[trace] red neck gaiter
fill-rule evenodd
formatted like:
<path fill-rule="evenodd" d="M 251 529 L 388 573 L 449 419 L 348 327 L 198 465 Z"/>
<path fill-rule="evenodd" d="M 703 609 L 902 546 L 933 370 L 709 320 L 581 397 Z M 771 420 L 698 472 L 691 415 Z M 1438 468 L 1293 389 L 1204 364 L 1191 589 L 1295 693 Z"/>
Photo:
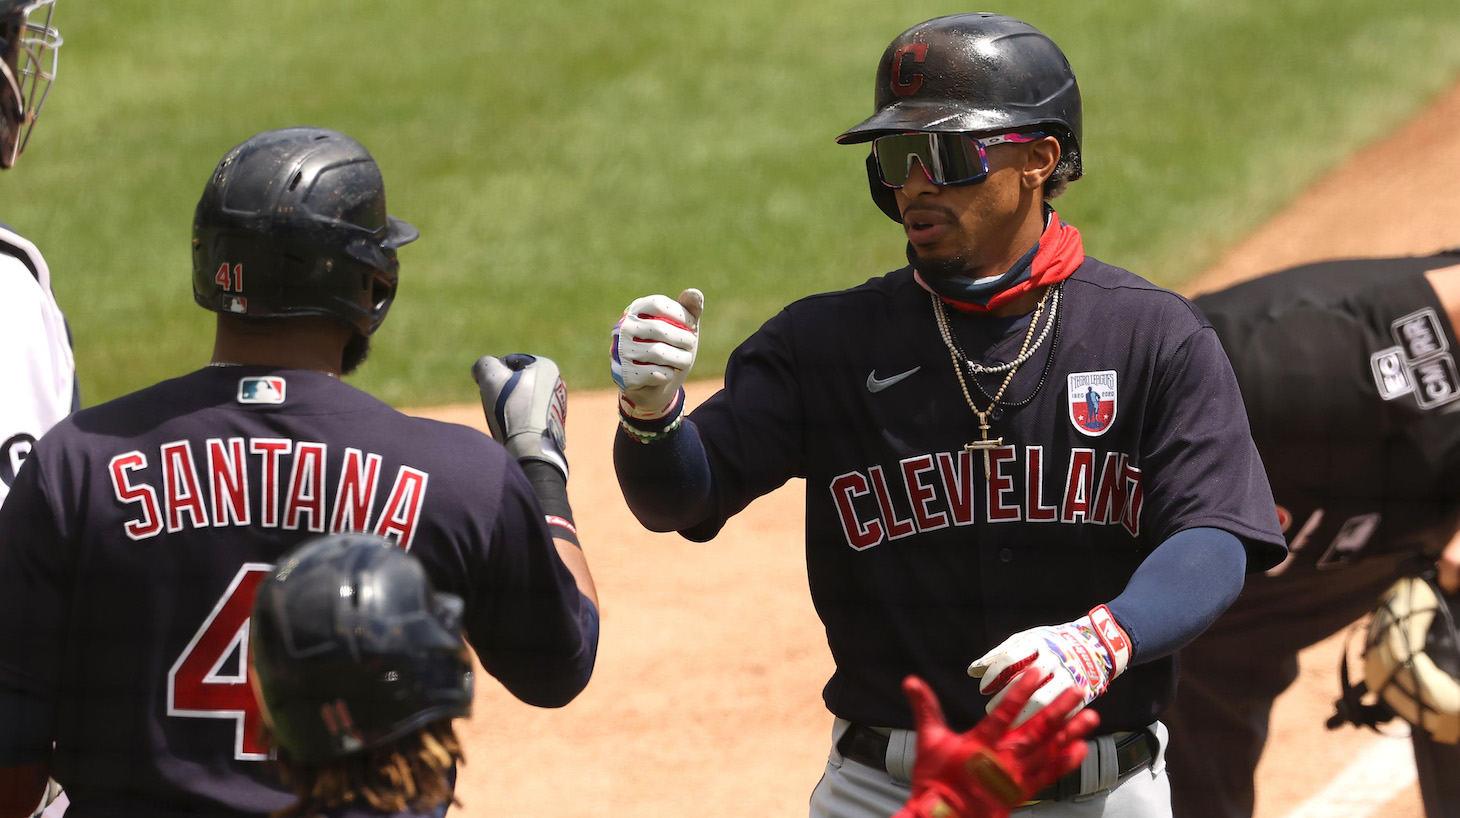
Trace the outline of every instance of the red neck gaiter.
<path fill-rule="evenodd" d="M 1018 261 L 1009 271 L 995 279 L 983 279 L 978 282 L 969 282 L 961 287 L 940 281 L 936 288 L 915 271 L 915 280 L 925 289 L 938 295 L 951 307 L 966 312 L 986 312 L 1008 303 L 1038 287 L 1059 282 L 1070 276 L 1083 263 L 1085 256 L 1081 235 L 1075 227 L 1061 221 L 1056 213 L 1052 213 L 1047 226 L 1034 249 Z"/>

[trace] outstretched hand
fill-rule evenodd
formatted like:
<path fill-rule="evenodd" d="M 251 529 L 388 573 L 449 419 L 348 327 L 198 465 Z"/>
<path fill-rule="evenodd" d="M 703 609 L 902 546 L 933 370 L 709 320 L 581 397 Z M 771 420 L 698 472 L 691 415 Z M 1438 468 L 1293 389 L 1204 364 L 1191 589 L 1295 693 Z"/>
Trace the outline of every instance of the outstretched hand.
<path fill-rule="evenodd" d="M 1075 713 L 1082 705 L 1078 691 L 1067 689 L 1016 728 L 1010 726 L 1046 678 L 1031 670 L 1016 677 L 1000 704 L 970 731 L 955 735 L 945 722 L 941 706 L 928 684 L 916 676 L 908 676 L 902 685 L 916 719 L 917 749 L 910 802 L 893 818 L 1000 818 L 1066 773 L 1078 767 L 1089 751 L 1083 739 L 1098 725 L 1098 715 L 1088 709 Z"/>

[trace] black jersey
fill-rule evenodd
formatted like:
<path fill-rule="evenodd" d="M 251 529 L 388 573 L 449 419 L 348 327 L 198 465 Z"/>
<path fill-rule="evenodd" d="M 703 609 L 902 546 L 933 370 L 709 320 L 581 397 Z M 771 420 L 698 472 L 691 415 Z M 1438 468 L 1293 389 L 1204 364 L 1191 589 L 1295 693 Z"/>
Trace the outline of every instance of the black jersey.
<path fill-rule="evenodd" d="M 1228 530 L 1245 541 L 1254 567 L 1266 568 L 1283 555 L 1270 492 L 1250 436 L 1235 380 L 1214 333 L 1188 301 L 1120 269 L 1088 258 L 1064 283 L 1057 329 L 1015 376 L 991 425 L 990 472 L 986 481 L 982 453 L 964 447 L 982 438 L 938 329 L 930 296 L 906 268 L 850 290 L 808 297 L 785 308 L 733 353 L 723 389 L 690 414 L 710 459 L 716 492 L 714 517 L 682 533 L 706 540 L 747 503 L 794 477 L 806 477 L 806 549 L 812 598 L 825 626 L 837 669 L 823 692 L 830 711 L 853 722 L 907 728 L 914 726 L 899 684 L 908 672 L 927 677 L 959 730 L 982 718 L 985 703 L 966 665 L 1017 630 L 1069 621 L 1118 596 L 1141 561 L 1166 538 L 1184 529 L 1207 526 Z M 1131 667 L 1094 704 L 1104 731 L 1147 725 L 1163 709 L 1174 683 L 1174 661 L 1168 657 Z M 956 314 L 950 317 L 959 342 L 971 358 L 990 364 L 1014 358 L 1026 333 L 1019 322 Z M 992 395 L 1002 376 L 981 376 L 979 383 Z M 970 388 L 981 409 L 989 399 Z"/>
<path fill-rule="evenodd" d="M 1426 257 L 1351 259 L 1307 265 L 1271 274 L 1195 300 L 1215 327 L 1231 359 L 1246 400 L 1254 436 L 1270 476 L 1281 519 L 1293 551 L 1283 570 L 1335 568 L 1372 553 L 1408 549 L 1438 552 L 1454 532 L 1460 497 L 1460 383 L 1456 373 L 1456 334 L 1424 273 L 1460 264 L 1460 251 Z"/>
<path fill-rule="evenodd" d="M 264 760 L 269 750 L 258 738 L 259 716 L 246 676 L 248 616 L 256 586 L 279 557 L 306 537 L 341 530 L 370 531 L 388 537 L 420 558 L 435 587 L 466 600 L 465 629 L 485 668 L 522 700 L 547 707 L 565 704 L 586 685 L 595 658 L 598 617 L 557 555 L 549 529 L 525 475 L 501 446 L 474 429 L 405 416 L 365 393 L 321 373 L 258 367 L 210 367 L 75 414 L 39 440 L 0 512 L 0 684 L 56 699 L 54 776 L 70 793 L 70 815 L 263 814 L 291 801 Z"/>

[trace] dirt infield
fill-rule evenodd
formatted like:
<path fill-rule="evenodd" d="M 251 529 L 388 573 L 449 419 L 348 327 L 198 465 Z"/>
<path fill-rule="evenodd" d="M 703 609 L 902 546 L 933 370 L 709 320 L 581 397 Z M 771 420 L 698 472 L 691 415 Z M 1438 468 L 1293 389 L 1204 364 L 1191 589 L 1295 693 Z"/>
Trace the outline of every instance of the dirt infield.
<path fill-rule="evenodd" d="M 824 766 L 830 723 L 819 693 L 832 667 L 819 622 L 810 604 L 801 549 L 801 483 L 797 481 L 756 502 L 707 545 L 642 531 L 623 504 L 608 454 L 616 420 L 612 394 L 579 389 L 570 405 L 571 498 L 603 603 L 603 635 L 595 678 L 582 696 L 562 710 L 540 710 L 521 704 L 484 676 L 465 736 L 468 760 L 457 789 L 468 816 L 533 815 L 549 818 L 627 818 L 692 815 L 702 818 L 805 815 L 806 800 Z M 1188 288 L 1194 294 L 1293 263 L 1337 256 L 1425 253 L 1460 243 L 1460 201 L 1448 184 L 1460 176 L 1460 90 L 1459 86 L 1386 142 L 1361 152 L 1226 256 Z M 1413 783 L 1367 790 L 1385 799 L 1364 807 L 1365 792 L 1341 793 L 1347 812 L 1312 803 L 1353 758 L 1376 747 L 1393 755 L 1396 741 L 1353 729 L 1327 733 L 1322 727 L 1336 693 L 1336 639 L 1305 653 L 1301 679 L 1277 705 L 1272 740 L 1260 772 L 1258 818 L 1285 818 L 1313 814 L 1418 818 L 1422 815 Z M 478 407 L 450 407 L 415 412 L 485 429 Z M 691 406 L 704 398 L 717 384 L 690 384 Z"/>

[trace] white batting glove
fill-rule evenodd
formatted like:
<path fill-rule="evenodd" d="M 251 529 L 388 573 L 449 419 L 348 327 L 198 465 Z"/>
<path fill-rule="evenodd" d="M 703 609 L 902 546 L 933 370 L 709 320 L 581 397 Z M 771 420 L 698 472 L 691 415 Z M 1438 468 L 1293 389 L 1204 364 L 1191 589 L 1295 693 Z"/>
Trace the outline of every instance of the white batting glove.
<path fill-rule="evenodd" d="M 1129 638 L 1114 619 L 1106 606 L 1101 605 L 1075 621 L 1061 625 L 1036 627 L 1013 635 L 970 665 L 967 674 L 983 680 L 979 691 L 986 695 L 995 694 L 985 709 L 992 713 L 1001 702 L 1010 682 L 1022 671 L 1032 667 L 1046 680 L 1035 692 L 1013 723 L 1016 727 L 1047 705 L 1066 689 L 1074 689 L 1083 696 L 1079 710 L 1105 692 L 1110 682 L 1126 669 L 1131 655 Z"/>
<path fill-rule="evenodd" d="M 486 356 L 476 360 L 471 373 L 478 384 L 483 407 L 491 435 L 518 460 L 529 459 L 543 460 L 559 469 L 567 480 L 568 464 L 565 456 L 567 391 L 556 364 L 548 358 L 524 354 L 511 354 L 501 358 Z"/>
<path fill-rule="evenodd" d="M 619 409 L 627 416 L 642 421 L 661 420 L 679 409 L 679 392 L 695 361 L 699 337 L 699 320 L 703 310 L 704 296 L 699 290 L 691 288 L 683 290 L 676 300 L 663 295 L 652 295 L 637 299 L 628 306 L 611 333 L 611 370 L 613 379 L 620 389 Z"/>

